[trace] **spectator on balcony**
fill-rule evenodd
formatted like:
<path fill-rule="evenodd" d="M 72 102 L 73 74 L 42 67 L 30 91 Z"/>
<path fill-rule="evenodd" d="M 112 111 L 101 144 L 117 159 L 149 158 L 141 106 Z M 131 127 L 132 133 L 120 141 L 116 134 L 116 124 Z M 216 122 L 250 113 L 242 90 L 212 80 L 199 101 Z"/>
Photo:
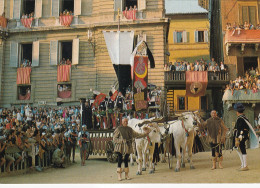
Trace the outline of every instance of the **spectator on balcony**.
<path fill-rule="evenodd" d="M 67 65 L 71 65 L 73 63 L 69 60 L 71 59 L 67 59 L 66 63 Z"/>
<path fill-rule="evenodd" d="M 170 68 L 169 66 L 170 71 L 176 71 L 176 68 L 174 64 L 173 65 L 171 61 L 170 64 Z"/>
<path fill-rule="evenodd" d="M 216 63 L 214 67 L 213 66 L 213 71 L 218 72 L 220 71 L 220 68 L 217 63 Z"/>
<path fill-rule="evenodd" d="M 222 61 L 221 60 L 220 67 L 220 71 L 225 71 L 225 67 Z"/>
<path fill-rule="evenodd" d="M 247 21 L 245 21 L 244 24 L 244 28 L 245 30 L 249 30 L 250 28 L 250 23 L 249 25 Z"/>
<path fill-rule="evenodd" d="M 191 71 L 191 66 L 189 61 L 187 64 L 187 71 Z"/>
<path fill-rule="evenodd" d="M 64 83 L 63 87 L 63 91 L 67 91 L 68 89 L 68 88 Z"/>
<path fill-rule="evenodd" d="M 227 23 L 226 26 L 226 30 L 231 30 L 232 29 L 231 24 L 232 23 Z"/>
<path fill-rule="evenodd" d="M 210 64 L 214 67 L 216 63 L 214 58 L 212 58 L 210 63 L 212 63 Z"/>
<path fill-rule="evenodd" d="M 60 63 L 60 65 L 65 65 L 66 63 L 65 57 L 64 59 L 63 57 Z"/>
<path fill-rule="evenodd" d="M 197 61 L 196 60 L 195 71 L 198 71 L 202 69 L 202 68 L 199 62 Z"/>
<path fill-rule="evenodd" d="M 128 18 L 128 7 L 125 7 L 125 10 L 123 11 L 123 15 L 127 20 Z"/>
<path fill-rule="evenodd" d="M 194 71 L 195 71 L 195 68 L 194 63 L 191 63 L 191 69 L 189 70 Z"/>
<path fill-rule="evenodd" d="M 181 64 L 179 68 L 179 71 L 186 71 L 186 68 L 183 62 L 181 62 Z"/>
<path fill-rule="evenodd" d="M 61 92 L 63 91 L 63 89 L 61 85 L 58 85 L 58 91 Z"/>
<path fill-rule="evenodd" d="M 249 73 L 251 76 L 257 75 L 256 74 L 256 72 L 253 67 L 252 67 Z"/>

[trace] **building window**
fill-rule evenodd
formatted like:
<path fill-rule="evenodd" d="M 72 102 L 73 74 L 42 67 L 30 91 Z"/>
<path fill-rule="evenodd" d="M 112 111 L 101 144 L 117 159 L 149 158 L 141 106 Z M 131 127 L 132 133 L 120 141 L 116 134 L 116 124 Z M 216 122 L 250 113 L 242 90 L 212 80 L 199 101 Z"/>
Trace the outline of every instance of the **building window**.
<path fill-rule="evenodd" d="M 186 43 L 188 39 L 187 34 L 187 32 L 185 31 L 176 31 L 173 33 L 173 37 L 174 43 Z"/>
<path fill-rule="evenodd" d="M 72 58 L 72 41 L 68 41 L 64 42 L 60 42 L 60 64 L 71 64 Z"/>
<path fill-rule="evenodd" d="M 198 42 L 204 42 L 204 31 L 198 31 Z"/>
<path fill-rule="evenodd" d="M 208 42 L 208 31 L 204 30 L 202 31 L 195 31 L 195 41 L 196 43 L 201 42 Z"/>
<path fill-rule="evenodd" d="M 71 98 L 72 90 L 71 91 L 72 85 L 73 84 L 67 83 L 65 84 L 58 84 L 57 87 L 57 91 L 58 97 L 63 99 L 67 98 Z"/>
<path fill-rule="evenodd" d="M 19 66 L 20 67 L 31 67 L 32 63 L 32 43 L 27 43 L 29 44 L 21 44 L 21 60 Z"/>
<path fill-rule="evenodd" d="M 182 43 L 183 41 L 183 32 L 177 32 L 177 43 Z"/>
<path fill-rule="evenodd" d="M 23 15 L 27 15 L 27 17 L 33 17 L 33 16 L 35 12 L 35 0 L 23 0 L 22 8 L 23 6 L 22 13 Z"/>
<path fill-rule="evenodd" d="M 177 101 L 178 105 L 177 103 L 178 110 L 186 110 L 187 103 L 186 105 L 187 101 L 185 96 L 179 96 L 178 98 L 177 96 Z"/>
<path fill-rule="evenodd" d="M 73 13 L 74 11 L 74 0 L 62 0 L 61 4 L 61 8 L 62 12 L 66 11 L 64 12 L 69 12 Z"/>
<path fill-rule="evenodd" d="M 125 0 L 125 2 L 124 6 L 125 4 L 124 8 L 127 7 L 129 11 L 130 7 L 134 8 L 135 5 L 137 8 L 137 0 Z"/>
<path fill-rule="evenodd" d="M 18 90 L 17 88 L 18 94 L 18 100 L 30 100 L 31 96 L 31 86 L 29 85 L 25 85 L 21 86 L 18 86 Z"/>
<path fill-rule="evenodd" d="M 246 22 L 255 26 L 256 26 L 257 21 L 256 20 L 257 17 L 256 16 L 257 11 L 255 10 L 257 10 L 256 6 L 242 6 L 242 21 L 241 19 L 242 23 L 240 24 L 244 24 Z"/>

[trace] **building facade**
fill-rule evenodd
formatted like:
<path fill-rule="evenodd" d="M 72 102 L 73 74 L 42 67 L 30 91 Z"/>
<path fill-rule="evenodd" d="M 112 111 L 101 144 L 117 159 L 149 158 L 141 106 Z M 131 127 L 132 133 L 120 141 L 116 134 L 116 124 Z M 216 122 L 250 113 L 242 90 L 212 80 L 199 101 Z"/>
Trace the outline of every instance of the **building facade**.
<path fill-rule="evenodd" d="M 246 70 L 251 74 L 249 70 L 253 69 L 255 70 L 260 67 L 260 52 L 259 48 L 260 40 L 260 28 L 258 28 L 260 21 L 260 2 L 256 0 L 250 0 L 246 1 L 240 0 L 237 1 L 233 0 L 221 0 L 221 14 L 223 41 L 223 47 L 224 61 L 228 66 L 230 70 L 230 79 L 234 80 L 239 77 L 245 77 Z M 236 120 L 236 113 L 232 107 L 235 103 L 239 102 L 244 104 L 246 108 L 245 114 L 249 119 L 252 125 L 254 125 L 254 119 L 259 115 L 260 111 L 260 100 L 259 89 L 256 93 L 251 89 L 244 89 L 240 90 L 237 90 L 232 93 L 232 91 L 228 90 L 224 93 L 223 99 L 224 113 L 225 111 L 224 119 L 227 125 L 232 129 Z M 245 22 L 251 25 L 248 30 L 245 26 Z M 231 24 L 231 28 L 227 28 L 227 24 Z M 257 78 L 257 75 L 254 76 Z M 259 74 L 258 77 L 259 80 Z"/>
<path fill-rule="evenodd" d="M 210 26 L 208 16 L 208 11 L 198 5 L 198 1 L 187 1 L 189 0 L 179 1 L 166 1 L 166 15 L 170 20 L 170 26 L 168 38 L 168 49 L 170 53 L 169 60 L 172 64 L 183 61 L 193 63 L 202 59 L 206 62 L 210 62 L 210 45 L 209 41 L 210 37 Z M 205 118 L 213 108 L 221 112 L 222 106 L 219 102 L 221 99 L 223 91 L 223 85 L 227 82 L 227 78 L 216 78 L 209 71 L 208 76 L 208 85 L 205 96 L 197 97 L 188 97 L 186 94 L 186 86 L 185 71 L 165 71 L 165 85 L 167 88 L 167 101 L 171 112 L 179 112 L 199 110 Z"/>
<path fill-rule="evenodd" d="M 8 38 L 5 40 L 1 40 L 0 47 L 1 94 L 0 99 L 0 106 L 4 106 L 17 105 L 27 103 L 34 105 L 42 104 L 47 105 L 56 105 L 61 102 L 65 105 L 78 104 L 79 98 L 92 97 L 91 89 L 101 91 L 107 95 L 111 87 L 117 80 L 115 72 L 109 56 L 102 31 L 117 31 L 120 24 L 120 31 L 128 31 L 133 30 L 137 39 L 139 35 L 143 35 L 155 59 L 155 69 L 149 69 L 149 78 L 148 82 L 164 88 L 164 74 L 163 69 L 166 59 L 166 47 L 168 28 L 168 20 L 165 16 L 165 11 L 164 0 L 152 1 L 154 0 L 34 0 L 0 0 L 0 15 L 5 11 L 5 16 L 8 20 Z M 63 58 L 71 63 L 71 67 L 67 71 L 59 69 L 59 65 Z M 19 72 L 26 60 L 31 62 L 30 72 Z M 58 90 L 61 88 L 66 88 L 70 92 L 66 98 L 60 98 Z M 131 7 L 136 9 L 135 13 L 129 11 L 130 18 L 124 14 L 125 7 Z M 24 96 L 28 91 L 30 94 L 30 98 L 19 97 L 20 95 Z M 120 11 L 120 23 L 119 25 L 118 10 Z M 30 13 L 33 13 L 33 19 L 30 20 Z M 62 77 L 60 72 L 66 80 L 57 78 Z"/>

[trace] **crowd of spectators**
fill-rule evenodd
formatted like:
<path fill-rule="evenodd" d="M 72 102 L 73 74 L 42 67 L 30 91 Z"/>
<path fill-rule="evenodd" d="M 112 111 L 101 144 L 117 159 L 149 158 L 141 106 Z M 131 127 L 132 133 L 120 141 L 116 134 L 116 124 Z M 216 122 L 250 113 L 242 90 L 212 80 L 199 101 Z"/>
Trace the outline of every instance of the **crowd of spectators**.
<path fill-rule="evenodd" d="M 62 84 L 64 85 L 59 84 L 58 86 L 58 90 L 59 92 L 66 91 L 71 91 L 70 85 Z"/>
<path fill-rule="evenodd" d="M 60 65 L 71 65 L 72 63 L 70 59 L 67 59 L 67 60 L 64 58 L 62 58 L 59 64 Z"/>
<path fill-rule="evenodd" d="M 123 16 L 127 19 L 131 19 L 136 20 L 136 18 L 137 8 L 135 4 L 134 7 L 130 6 L 128 10 L 128 7 L 125 7 L 125 10 L 123 12 Z"/>
<path fill-rule="evenodd" d="M 34 12 L 32 12 L 28 14 L 23 13 L 21 18 L 23 19 L 26 18 L 33 18 L 34 16 Z"/>
<path fill-rule="evenodd" d="M 165 66 L 164 70 L 167 71 L 211 71 L 215 72 L 220 71 L 227 71 L 228 69 L 228 67 L 222 62 L 219 64 L 215 62 L 214 57 L 210 62 L 206 62 L 203 58 L 201 60 L 197 60 L 197 61 L 193 63 L 185 61 L 176 61 L 175 63 L 169 62 L 169 64 L 165 64 Z"/>
<path fill-rule="evenodd" d="M 20 67 L 31 67 L 32 63 L 31 61 L 27 59 L 23 59 L 23 60 Z"/>
<path fill-rule="evenodd" d="M 60 16 L 70 15 L 74 15 L 74 13 L 73 12 L 66 9 L 62 12 L 60 12 Z"/>
<path fill-rule="evenodd" d="M 47 148 L 52 148 L 50 157 L 48 155 L 48 160 L 51 164 L 53 161 L 51 158 L 57 149 L 61 151 L 55 153 L 63 153 L 70 162 L 70 157 L 71 153 L 68 150 L 70 143 L 70 134 L 73 128 L 80 132 L 80 125 L 81 119 L 79 106 L 59 107 L 58 109 L 49 107 L 50 108 L 35 107 L 33 108 L 28 105 L 21 105 L 18 109 L 14 107 L 11 109 L 0 109 L 0 172 L 2 165 L 6 164 L 6 172 L 10 172 L 10 164 L 13 169 L 17 169 L 17 166 L 21 160 L 27 160 L 28 164 L 32 165 L 30 153 L 26 157 L 25 150 L 31 146 L 31 139 L 36 140 L 35 145 L 38 150 L 37 156 L 41 159 L 44 152 L 48 150 Z M 14 153 L 14 158 L 5 152 L 7 148 L 13 146 L 17 146 L 21 152 Z M 41 167 L 41 163 L 37 165 Z"/>
<path fill-rule="evenodd" d="M 240 35 L 240 31 L 243 30 L 260 30 L 260 24 L 258 24 L 254 26 L 254 25 L 245 21 L 244 24 L 240 24 L 239 26 L 236 22 L 234 22 L 232 27 L 231 23 L 227 23 L 226 26 L 226 30 L 233 30 L 232 35 L 234 35 L 236 30 L 237 32 L 238 30 L 238 35 Z"/>
<path fill-rule="evenodd" d="M 253 93 L 256 93 L 260 91 L 260 75 L 259 68 L 254 69 L 252 66 L 251 70 L 248 70 L 246 71 L 244 76 L 240 76 L 238 77 L 234 80 L 230 80 L 230 82 L 227 86 L 226 84 L 226 90 L 231 90 L 233 96 L 234 90 L 245 90 L 246 95 L 247 94 L 247 90 L 252 90 Z"/>

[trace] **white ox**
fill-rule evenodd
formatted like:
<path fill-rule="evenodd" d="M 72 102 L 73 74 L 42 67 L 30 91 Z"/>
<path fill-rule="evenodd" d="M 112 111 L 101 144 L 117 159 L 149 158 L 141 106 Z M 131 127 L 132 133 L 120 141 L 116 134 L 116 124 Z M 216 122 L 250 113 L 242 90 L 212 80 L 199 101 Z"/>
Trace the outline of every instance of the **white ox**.
<path fill-rule="evenodd" d="M 150 138 L 144 137 L 146 138 L 135 139 L 137 155 L 137 160 L 138 166 L 137 175 L 141 175 L 142 174 L 142 170 L 145 170 L 146 166 L 146 164 L 147 160 L 146 155 L 148 151 L 149 169 L 149 173 L 154 173 L 154 166 L 153 162 L 152 164 L 155 145 L 155 143 L 160 143 L 161 139 L 161 136 L 160 131 L 158 126 L 156 122 L 149 123 L 148 121 L 150 121 L 155 118 L 153 118 L 146 120 L 141 120 L 133 118 L 128 121 L 128 126 L 129 126 L 135 131 L 139 133 L 143 133 L 143 127 L 148 127 L 152 130 L 151 131 L 148 136 Z M 147 123 L 142 125 L 140 128 L 138 125 L 147 121 Z"/>
<path fill-rule="evenodd" d="M 179 172 L 180 170 L 180 166 L 185 167 L 185 156 L 186 150 L 187 148 L 189 159 L 190 165 L 190 169 L 196 169 L 193 165 L 192 158 L 192 149 L 194 141 L 195 132 L 194 127 L 196 124 L 198 120 L 194 112 L 186 112 L 179 115 L 179 120 L 170 122 L 168 122 L 168 125 L 166 133 L 168 132 L 168 134 L 173 134 L 174 140 L 174 144 L 176 151 L 177 162 L 176 165 L 175 172 Z M 170 161 L 170 168 L 172 168 L 173 158 L 171 154 Z M 181 147 L 182 149 L 182 154 L 180 151 Z"/>

